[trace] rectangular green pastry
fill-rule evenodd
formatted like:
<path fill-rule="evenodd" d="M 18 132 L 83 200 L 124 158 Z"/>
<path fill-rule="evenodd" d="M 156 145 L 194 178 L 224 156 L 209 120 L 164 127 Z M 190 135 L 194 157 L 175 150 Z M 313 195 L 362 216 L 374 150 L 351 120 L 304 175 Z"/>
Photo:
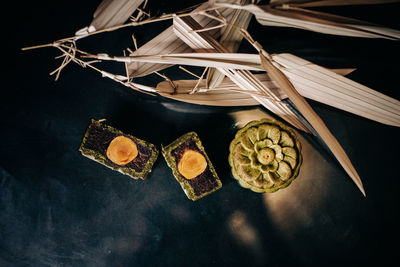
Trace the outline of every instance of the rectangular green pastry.
<path fill-rule="evenodd" d="M 92 119 L 90 124 L 87 129 L 79 149 L 83 156 L 87 157 L 99 163 L 116 171 L 118 171 L 135 179 L 145 179 L 149 172 L 151 172 L 153 164 L 154 164 L 158 156 L 159 152 L 155 145 L 125 133 L 101 122 Z M 125 161 L 116 161 L 115 156 L 118 160 L 122 160 L 120 154 Z M 110 147 L 115 148 L 112 151 Z M 123 139 L 121 142 L 117 141 Z M 133 151 L 136 153 L 131 153 Z"/>
<path fill-rule="evenodd" d="M 174 176 L 179 183 L 189 199 L 193 200 L 193 201 L 201 198 L 217 190 L 223 186 L 210 160 L 207 155 L 201 142 L 198 136 L 195 132 L 190 132 L 177 139 L 167 146 L 162 148 L 162 153 L 168 165 L 172 170 Z"/>

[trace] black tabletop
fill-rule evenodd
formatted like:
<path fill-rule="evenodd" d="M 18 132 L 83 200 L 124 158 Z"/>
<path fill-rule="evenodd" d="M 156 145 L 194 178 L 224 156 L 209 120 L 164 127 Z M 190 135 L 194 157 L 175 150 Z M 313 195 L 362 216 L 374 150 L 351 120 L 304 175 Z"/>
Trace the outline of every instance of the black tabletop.
<path fill-rule="evenodd" d="M 59 66 L 58 51 L 53 47 L 21 52 L 22 47 L 45 43 L 74 35 L 75 31 L 89 24 L 93 13 L 100 1 L 30 1 L 14 3 L 3 12 L 7 20 L 3 25 L 3 79 L 0 101 L 0 266 L 331 266 L 358 266 L 378 260 L 383 265 L 396 259 L 398 228 L 400 132 L 398 128 L 381 124 L 314 101 L 309 102 L 339 141 L 351 159 L 363 182 L 367 197 L 363 196 L 335 159 L 310 135 L 297 132 L 304 147 L 304 165 L 299 176 L 288 188 L 272 194 L 259 194 L 243 188 L 232 178 L 228 162 L 229 144 L 238 129 L 233 115 L 249 111 L 255 107 L 211 107 L 189 104 L 136 92 L 95 72 L 72 63 L 64 68 L 58 81 L 48 74 Z M 160 146 L 168 144 L 186 132 L 197 131 L 223 185 L 221 189 L 195 202 L 187 198 L 163 158 L 159 157 L 146 180 L 134 180 L 82 156 L 78 150 L 87 126 L 92 119 L 106 119 L 111 126 Z M 398 87 L 400 46 L 398 41 L 332 36 L 295 29 L 261 26 L 253 18 L 248 31 L 271 53 L 291 53 L 328 68 L 358 68 L 349 78 L 396 99 L 400 98 Z M 85 51 L 121 55 L 123 49 L 134 46 L 130 35 L 134 32 L 140 46 L 172 23 L 167 21 L 139 27 L 125 29 L 78 41 L 78 45 Z M 323 10 L 398 28 L 400 4 L 329 8 Z M 192 1 L 148 1 L 153 16 L 176 11 L 196 3 Z M 156 75 L 150 75 L 137 81 L 154 87 L 162 79 Z M 166 72 L 174 79 L 187 78 L 186 74 L 175 69 Z M 123 64 L 109 64 L 108 70 L 123 73 Z M 244 43 L 240 51 L 255 52 Z M 268 116 L 274 116 L 269 111 L 259 107 Z"/>

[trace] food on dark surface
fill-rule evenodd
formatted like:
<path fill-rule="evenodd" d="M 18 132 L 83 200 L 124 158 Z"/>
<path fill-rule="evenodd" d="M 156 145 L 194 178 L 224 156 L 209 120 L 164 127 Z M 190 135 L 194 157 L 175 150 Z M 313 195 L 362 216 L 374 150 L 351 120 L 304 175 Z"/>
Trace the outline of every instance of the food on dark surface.
<path fill-rule="evenodd" d="M 153 144 L 122 132 L 110 126 L 95 120 L 91 120 L 89 127 L 87 129 L 81 145 L 79 149 L 83 155 L 116 171 L 118 171 L 135 179 L 145 179 L 149 172 L 151 172 L 153 164 L 154 164 L 158 156 L 159 151 Z"/>
<path fill-rule="evenodd" d="M 301 146 L 293 130 L 278 121 L 262 119 L 264 120 L 254 121 L 250 122 L 236 133 L 235 137 L 230 145 L 229 163 L 231 167 L 233 177 L 237 180 L 242 187 L 250 189 L 255 192 L 263 193 L 267 192 L 271 193 L 288 186 L 298 175 L 302 161 L 301 150 Z"/>
<path fill-rule="evenodd" d="M 166 160 L 169 167 L 171 168 L 176 179 L 180 184 L 189 199 L 196 200 L 201 198 L 217 190 L 223 186 L 210 160 L 207 155 L 201 142 L 198 136 L 195 132 L 190 132 L 177 139 L 167 146 L 162 148 L 163 155 Z"/>

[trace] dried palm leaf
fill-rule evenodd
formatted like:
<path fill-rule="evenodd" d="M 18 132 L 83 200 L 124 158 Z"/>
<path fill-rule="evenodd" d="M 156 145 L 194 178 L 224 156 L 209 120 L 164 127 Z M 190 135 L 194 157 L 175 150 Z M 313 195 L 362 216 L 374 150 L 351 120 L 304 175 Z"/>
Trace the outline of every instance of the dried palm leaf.
<path fill-rule="evenodd" d="M 103 0 L 96 10 L 93 16 L 93 20 L 90 25 L 96 30 L 103 29 L 117 25 L 119 25 L 127 21 L 134 12 L 145 0 Z"/>
<path fill-rule="evenodd" d="M 99 5 L 95 11 L 93 15 L 93 19 L 90 25 L 80 30 L 75 34 L 79 35 L 84 35 L 88 33 L 122 24 L 127 21 L 134 12 L 145 0 L 103 0 Z"/>
<path fill-rule="evenodd" d="M 306 132 L 310 132 L 307 125 L 302 122 L 301 118 L 297 117 L 293 110 L 284 103 L 267 88 L 249 71 L 245 70 L 218 68 L 218 69 L 244 90 L 253 90 L 259 94 L 266 94 L 269 98 L 260 97 L 253 95 L 253 97 L 268 109 L 295 127 Z M 226 49 L 222 46 L 211 36 L 206 32 L 197 32 L 193 30 L 201 29 L 201 27 L 194 19 L 189 16 L 185 17 L 175 17 L 173 21 L 174 23 L 174 30 L 178 37 L 198 52 L 203 52 L 207 53 L 211 52 L 226 53 Z"/>
<path fill-rule="evenodd" d="M 226 76 L 218 87 L 213 89 L 207 88 L 206 85 L 206 81 L 201 81 L 198 86 L 199 90 L 197 93 L 193 94 L 190 93 L 197 82 L 196 80 L 180 80 L 172 81 L 173 85 L 167 82 L 160 82 L 155 89 L 159 94 L 165 97 L 194 104 L 208 105 L 213 106 L 241 106 L 260 105 L 260 103 L 251 96 L 268 97 L 266 94 L 262 95 L 250 90 L 244 90 L 239 87 L 228 78 Z M 281 92 L 265 73 L 256 75 L 258 79 L 274 92 L 274 93 L 280 100 L 286 98 L 286 95 Z"/>
<path fill-rule="evenodd" d="M 232 94 L 237 98 L 243 99 L 246 103 L 235 102 L 234 106 L 246 106 L 250 104 L 247 103 L 252 103 L 251 105 L 259 105 L 261 104 L 250 96 L 255 93 L 251 91 L 244 91 L 234 83 L 227 76 L 222 80 L 221 84 L 213 89 L 206 87 L 206 81 L 202 80 L 199 84 L 199 91 L 195 94 L 190 94 L 190 93 L 198 81 L 196 80 L 184 80 L 164 81 L 157 84 L 155 91 L 166 97 L 191 103 L 196 103 L 196 97 L 201 94 L 201 105 L 220 106 L 226 106 Z M 274 83 L 266 73 L 262 73 L 260 74 L 255 74 L 258 80 L 263 83 L 281 100 L 287 98 L 286 94 Z M 355 69 L 332 69 L 330 70 L 340 75 L 346 75 L 352 72 Z M 215 95 L 218 95 L 218 101 L 216 101 Z M 181 96 L 183 95 L 189 95 L 187 96 Z"/>
<path fill-rule="evenodd" d="M 162 96 L 176 100 L 194 104 L 214 106 L 247 106 L 260 105 L 260 103 L 252 97 L 252 95 L 268 97 L 264 95 L 258 95 L 255 92 L 247 90 L 245 91 L 232 82 L 229 78 L 225 77 L 222 81 L 220 85 L 212 89 L 206 87 L 206 81 L 203 80 L 198 84 L 199 90 L 197 94 L 191 94 L 192 89 L 196 86 L 197 80 L 184 80 L 164 81 L 157 84 L 155 91 Z M 261 74 L 255 74 L 255 76 L 281 100 L 288 98 L 285 93 L 281 90 L 276 85 L 265 72 Z M 332 71 L 341 75 L 346 75 L 355 69 L 333 69 Z"/>
<path fill-rule="evenodd" d="M 108 60 L 132 63 L 136 62 L 175 65 L 177 64 L 203 67 L 232 68 L 239 69 L 261 71 L 262 69 L 259 59 L 256 54 L 234 53 L 213 53 L 210 49 L 208 53 L 188 53 L 168 54 L 154 55 L 132 56 L 126 57 L 110 56 L 106 54 L 91 55 L 90 57 L 96 58 L 102 60 Z"/>
<path fill-rule="evenodd" d="M 370 23 L 337 15 L 333 15 L 321 12 L 303 9 L 301 8 L 288 6 L 276 7 L 272 7 L 268 5 L 248 5 L 242 6 L 223 3 L 218 3 L 217 6 L 224 7 L 229 7 L 237 9 L 247 10 L 255 15 L 258 22 L 263 25 L 270 26 L 293 27 L 318 32 L 328 34 L 347 36 L 371 38 L 381 38 L 395 40 L 400 39 L 400 31 L 384 27 Z"/>
<path fill-rule="evenodd" d="M 278 54 L 272 56 L 279 68 L 290 80 L 302 96 L 375 121 L 386 124 L 399 127 L 400 125 L 400 101 L 385 95 L 342 76 L 332 71 L 290 54 Z M 97 59 L 108 60 L 113 60 L 125 62 L 132 62 L 136 61 L 141 62 L 177 64 L 240 70 L 261 70 L 260 59 L 257 54 L 223 53 L 184 53 L 182 54 L 158 55 L 153 55 L 137 57 L 110 57 L 107 55 L 100 55 L 96 56 Z M 255 75 L 253 76 L 262 83 L 267 79 L 262 75 Z M 252 89 L 238 86 L 234 90 L 243 90 L 252 91 Z M 263 84 L 262 86 L 271 90 L 270 84 Z M 219 103 L 213 102 L 212 106 Z M 257 97 L 257 94 L 252 94 Z"/>
<path fill-rule="evenodd" d="M 196 80 L 182 80 L 180 81 L 173 81 L 174 88 L 169 82 L 162 82 L 157 85 L 156 91 L 162 96 L 176 100 L 194 104 L 214 106 L 248 106 L 259 105 L 260 103 L 254 99 L 251 95 L 231 89 L 223 87 L 224 81 L 221 86 L 211 90 L 203 90 L 206 84 L 205 80 L 200 81 L 199 86 L 200 90 L 194 94 L 190 93 L 198 81 Z M 223 80 L 230 80 L 227 77 Z"/>
<path fill-rule="evenodd" d="M 175 35 L 172 25 L 151 40 L 132 53 L 131 56 L 137 56 L 153 54 L 164 54 L 179 53 L 192 52 L 192 49 Z M 156 71 L 159 71 L 171 66 L 170 64 L 156 65 L 149 63 L 144 63 L 135 62 L 128 64 L 129 77 L 140 77 L 145 76 Z M 216 20 L 204 15 L 192 15 L 203 28 L 212 28 L 220 23 Z M 223 16 L 229 21 L 233 16 L 235 11 L 229 8 L 223 8 L 219 10 Z M 207 10 L 211 5 L 206 1 L 192 12 L 196 13 Z M 215 38 L 218 38 L 221 34 L 221 30 L 215 29 L 208 32 Z M 238 0 L 227 0 L 226 3 L 234 3 Z"/>
<path fill-rule="evenodd" d="M 247 29 L 251 19 L 252 15 L 251 13 L 244 10 L 235 10 L 232 18 L 229 24 L 224 31 L 221 37 L 220 42 L 222 46 L 226 48 L 230 52 L 237 52 L 238 49 L 243 38 L 242 34 L 240 32 L 239 28 Z M 218 86 L 222 81 L 224 79 L 225 75 L 214 68 L 210 68 L 207 74 L 207 86 L 210 88 L 214 88 Z M 243 5 L 251 3 L 251 0 L 241 0 L 239 5 Z"/>
<path fill-rule="evenodd" d="M 391 3 L 400 2 L 399 0 L 271 0 L 270 5 L 274 6 L 279 5 L 288 4 L 292 6 L 303 7 L 308 7 L 329 6 L 335 6 L 358 5 L 363 5 L 382 4 L 386 4 Z"/>
<path fill-rule="evenodd" d="M 341 68 L 339 69 L 330 69 L 330 70 L 339 75 L 344 76 L 345 76 L 355 71 L 357 69 L 355 68 Z"/>
<path fill-rule="evenodd" d="M 302 67 L 299 65 L 295 67 L 291 68 L 282 67 L 280 68 L 288 77 L 302 96 L 331 106 L 384 124 L 400 127 L 399 110 L 400 106 L 400 102 L 355 82 L 346 79 L 341 79 L 324 68 L 312 64 L 308 64 Z M 183 90 L 178 93 L 185 93 L 195 86 L 196 81 L 186 81 L 183 84 L 179 81 L 172 81 L 177 87 Z M 233 83 L 224 80 L 223 84 L 214 89 L 221 89 L 234 90 L 237 92 L 242 89 Z M 265 74 L 256 74 L 255 76 L 264 84 L 266 80 Z M 280 99 L 285 99 L 284 94 L 278 87 L 278 91 L 274 91 L 275 95 L 280 95 Z M 157 92 L 161 88 L 166 89 L 167 84 L 161 83 L 156 88 Z M 207 103 L 203 102 L 202 104 L 209 105 L 219 105 L 218 101 Z M 278 62 L 284 62 L 282 58 L 276 56 L 272 57 Z M 266 84 L 267 87 L 272 90 L 271 84 Z M 298 72 L 295 76 L 292 72 Z M 335 79 L 333 83 L 329 79 Z M 171 98 L 176 97 L 173 94 Z M 195 98 L 195 95 L 189 98 Z M 300 72 L 303 72 L 301 77 Z"/>
<path fill-rule="evenodd" d="M 273 58 L 279 68 L 289 79 L 301 95 L 314 100 L 352 113 L 378 122 L 394 126 L 400 127 L 400 101 L 383 94 L 322 67 L 290 54 L 281 54 L 273 56 Z"/>
<path fill-rule="evenodd" d="M 273 64 L 273 60 L 264 50 L 260 49 L 260 57 L 262 65 L 270 76 L 288 96 L 291 101 L 312 126 L 331 151 L 336 158 L 363 194 L 365 196 L 365 191 L 363 187 L 362 182 L 358 174 L 347 155 L 339 143 L 327 127 L 323 121 L 302 96 L 297 91 L 293 85 L 281 70 Z"/>

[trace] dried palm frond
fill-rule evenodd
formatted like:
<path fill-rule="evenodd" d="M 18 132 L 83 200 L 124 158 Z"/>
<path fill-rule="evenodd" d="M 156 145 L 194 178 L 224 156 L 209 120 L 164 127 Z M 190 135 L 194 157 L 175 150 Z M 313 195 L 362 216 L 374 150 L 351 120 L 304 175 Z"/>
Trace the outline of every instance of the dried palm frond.
<path fill-rule="evenodd" d="M 248 26 L 252 17 L 251 13 L 244 10 L 235 10 L 232 18 L 223 33 L 219 41 L 222 46 L 226 48 L 227 51 L 232 52 L 237 52 L 238 49 L 243 38 L 242 34 L 240 32 L 239 28 L 247 29 Z M 222 81 L 224 79 L 225 75 L 216 69 L 214 68 L 210 68 L 207 74 L 207 86 L 210 88 L 214 88 L 218 86 Z M 251 0 L 241 0 L 239 5 L 243 5 L 251 3 Z"/>
<path fill-rule="evenodd" d="M 198 84 L 199 90 L 194 94 L 190 93 L 198 82 L 195 80 L 182 80 L 180 81 L 173 81 L 175 88 L 168 82 L 162 82 L 157 85 L 156 92 L 162 96 L 176 100 L 188 103 L 213 106 L 250 106 L 259 105 L 260 103 L 253 98 L 250 94 L 246 94 L 247 91 L 240 91 L 240 87 L 238 90 L 226 88 L 225 89 L 222 82 L 221 86 L 210 90 L 204 90 L 207 81 L 203 80 Z M 229 80 L 229 78 L 224 78 Z"/>
<path fill-rule="evenodd" d="M 254 98 L 271 111 L 295 127 L 309 133 L 308 125 L 306 125 L 302 122 L 287 105 L 283 104 L 277 97 L 248 70 L 240 70 L 233 68 L 218 68 L 219 71 L 223 73 L 244 90 L 253 90 L 259 93 L 268 95 L 268 98 L 262 98 L 253 95 Z M 201 29 L 201 27 L 194 19 L 189 16 L 185 17 L 174 17 L 174 30 L 178 37 L 198 52 L 203 52 L 208 53 L 212 52 L 221 53 L 227 53 L 226 49 L 222 46 L 206 32 L 196 32 L 192 30 Z"/>
<path fill-rule="evenodd" d="M 263 51 L 260 51 L 261 62 L 265 69 L 278 84 L 282 90 L 286 93 L 291 101 L 312 126 L 337 159 L 347 173 L 363 194 L 365 197 L 365 191 L 363 187 L 362 182 L 358 174 L 350 160 L 340 144 L 327 127 L 323 121 L 302 96 L 297 91 L 287 77 L 279 69 L 275 67 L 270 58 L 265 55 Z"/>
<path fill-rule="evenodd" d="M 91 32 L 93 32 L 111 27 L 125 23 L 144 1 L 145 0 L 103 0 L 99 5 L 95 11 L 93 15 L 93 19 L 89 26 L 84 28 L 80 30 L 75 34 L 79 35 L 85 35 Z"/>
<path fill-rule="evenodd" d="M 243 90 L 234 83 L 226 76 L 222 81 L 220 85 L 212 89 L 206 86 L 206 81 L 202 80 L 199 85 L 198 93 L 194 94 L 190 94 L 190 93 L 198 81 L 196 80 L 171 80 L 158 83 L 155 89 L 156 92 L 166 97 L 181 101 L 213 106 L 227 106 L 231 97 L 243 99 L 244 102 L 235 101 L 232 106 L 237 106 L 260 105 L 260 103 L 250 96 L 257 93 L 247 90 Z M 254 74 L 255 76 L 281 100 L 287 98 L 283 91 L 271 80 L 267 73 Z M 346 75 L 355 70 L 353 69 L 330 69 L 335 73 L 341 75 Z M 197 103 L 197 95 L 201 99 L 201 103 Z"/>
<path fill-rule="evenodd" d="M 259 94 L 251 90 L 243 90 L 234 83 L 227 77 L 225 77 L 219 86 L 212 89 L 206 87 L 206 81 L 202 80 L 198 86 L 199 91 L 194 94 L 190 93 L 196 84 L 197 80 L 176 80 L 172 81 L 174 87 L 169 82 L 160 82 L 155 89 L 159 94 L 165 97 L 180 101 L 196 104 L 215 106 L 247 106 L 260 105 L 260 103 L 251 95 L 268 98 L 267 94 Z M 257 78 L 269 88 L 281 100 L 287 97 L 286 96 L 277 86 L 272 82 L 267 74 L 263 73 L 264 74 L 256 74 Z"/>
<path fill-rule="evenodd" d="M 152 55 L 134 56 L 123 57 L 115 56 L 111 56 L 103 53 L 95 55 L 87 55 L 90 57 L 102 60 L 108 60 L 120 62 L 134 63 L 134 62 L 175 65 L 177 64 L 204 67 L 211 67 L 232 68 L 249 70 L 262 71 L 262 68 L 257 54 L 235 53 L 218 53 L 208 50 L 208 53 L 181 53 Z"/>
<path fill-rule="evenodd" d="M 246 10 L 254 14 L 258 22 L 263 25 L 269 26 L 292 27 L 328 34 L 357 37 L 374 38 L 381 38 L 393 40 L 397 40 L 400 39 L 400 31 L 398 30 L 388 28 L 359 20 L 312 10 L 296 7 L 289 5 L 276 6 L 276 7 L 268 5 L 256 5 L 252 4 L 243 6 L 224 3 L 218 3 L 215 5 L 222 7 L 228 7 L 237 9 Z"/>
<path fill-rule="evenodd" d="M 95 11 L 93 16 L 93 20 L 90 25 L 96 30 L 103 29 L 117 25 L 122 24 L 127 21 L 134 12 L 145 0 L 103 0 Z"/>
<path fill-rule="evenodd" d="M 261 46 L 250 39 L 250 41 L 259 52 L 262 65 L 270 76 L 288 96 L 291 101 L 315 130 L 322 140 L 327 146 L 363 194 L 365 196 L 365 191 L 361 179 L 347 155 L 340 144 L 327 127 L 323 121 L 304 98 L 299 94 L 291 82 L 281 70 L 274 65 L 274 61 L 272 58 Z"/>
<path fill-rule="evenodd" d="M 288 4 L 292 6 L 303 7 L 308 7 L 329 6 L 336 6 L 359 5 L 363 5 L 384 4 L 400 2 L 399 0 L 271 0 L 269 5 L 274 6 L 279 5 Z"/>
<path fill-rule="evenodd" d="M 287 76 L 301 95 L 314 100 L 352 113 L 385 124 L 400 127 L 400 101 L 383 94 L 322 67 L 290 54 L 280 54 L 272 57 L 281 71 Z"/>
<path fill-rule="evenodd" d="M 337 73 L 290 54 L 286 53 L 282 54 L 271 55 L 278 67 L 289 79 L 293 84 L 298 92 L 305 97 L 352 113 L 378 122 L 394 126 L 400 126 L 400 101 L 385 95 L 351 80 Z M 137 57 L 111 57 L 107 55 L 99 55 L 95 56 L 96 59 L 107 60 L 112 60 L 124 62 L 140 62 L 177 64 L 243 70 L 261 70 L 261 63 L 258 54 L 226 53 L 184 53 L 182 54 L 158 55 L 152 55 Z M 264 74 L 254 75 L 261 83 L 270 79 Z M 244 88 L 245 92 L 250 92 L 255 90 L 249 87 L 245 88 L 237 85 L 234 89 L 237 91 Z M 264 87 L 271 90 L 271 84 L 264 84 Z M 229 82 L 225 78 L 224 82 L 226 86 Z M 192 90 L 197 81 L 192 82 Z M 232 82 L 228 85 L 232 87 L 236 83 Z M 212 105 L 218 105 L 218 102 L 212 102 Z M 203 90 L 208 86 L 202 85 Z M 189 85 L 188 81 L 184 84 Z"/>
<path fill-rule="evenodd" d="M 176 36 L 172 26 L 170 26 L 158 35 L 132 53 L 131 56 L 136 56 L 156 54 L 166 54 L 177 53 L 194 52 L 191 48 Z M 145 76 L 155 71 L 159 71 L 171 66 L 170 64 L 158 65 L 134 62 L 129 64 L 128 65 L 129 73 L 130 77 L 140 77 Z M 208 29 L 216 26 L 221 23 L 215 19 L 205 15 L 210 7 L 213 7 L 206 1 L 194 10 L 192 15 L 201 26 Z M 229 8 L 223 8 L 219 11 L 227 20 L 231 19 L 235 12 L 235 11 Z M 217 29 L 213 29 L 208 32 L 215 38 L 217 38 L 221 35 L 221 31 Z M 234 3 L 238 0 L 227 0 L 226 3 Z"/>

